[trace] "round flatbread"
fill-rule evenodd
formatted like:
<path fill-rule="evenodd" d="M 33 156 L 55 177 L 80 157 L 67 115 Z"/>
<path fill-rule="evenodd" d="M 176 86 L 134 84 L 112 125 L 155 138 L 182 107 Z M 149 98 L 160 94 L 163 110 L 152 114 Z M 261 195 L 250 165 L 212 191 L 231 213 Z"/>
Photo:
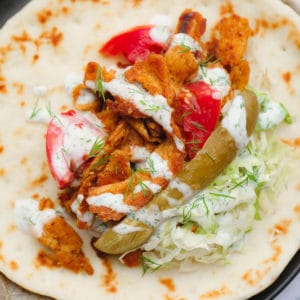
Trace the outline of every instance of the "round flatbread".
<path fill-rule="evenodd" d="M 243 299 L 254 295 L 268 286 L 276 279 L 299 248 L 300 210 L 300 161 L 299 157 L 300 97 L 300 18 L 293 10 L 279 1 L 269 0 L 262 1 L 172 0 L 159 1 L 121 0 L 76 1 L 58 0 L 33 0 L 3 27 L 0 33 L 0 180 L 1 199 L 0 206 L 0 270 L 10 279 L 30 291 L 59 299 L 179 299 Z M 250 85 L 268 92 L 274 100 L 284 103 L 293 118 L 293 124 L 276 129 L 277 136 L 291 145 L 295 153 L 292 174 L 274 200 L 272 208 L 263 212 L 263 219 L 255 223 L 242 251 L 231 256 L 228 264 L 199 265 L 191 272 L 183 273 L 175 269 L 161 270 L 143 276 L 140 268 L 128 268 L 120 264 L 116 258 L 100 259 L 90 245 L 90 236 L 79 231 L 84 243 L 83 251 L 89 258 L 95 271 L 91 277 L 83 273 L 76 274 L 61 268 L 49 268 L 38 265 L 36 257 L 42 246 L 32 237 L 25 234 L 16 227 L 13 209 L 16 200 L 31 197 L 49 197 L 56 200 L 57 189 L 48 169 L 44 151 L 45 125 L 26 122 L 26 113 L 35 106 L 38 92 L 41 103 L 51 102 L 51 107 L 55 112 L 72 108 L 72 101 L 63 88 L 65 77 L 71 72 L 80 72 L 87 62 L 94 60 L 108 65 L 112 60 L 100 56 L 97 49 L 112 36 L 125 29 L 147 23 L 153 15 L 161 14 L 168 15 L 175 25 L 180 14 L 186 7 L 200 12 L 207 20 L 207 37 L 215 23 L 225 14 L 234 12 L 248 19 L 254 34 L 249 40 L 246 56 L 251 66 Z M 46 93 L 36 91 L 37 85 L 46 88 Z"/>

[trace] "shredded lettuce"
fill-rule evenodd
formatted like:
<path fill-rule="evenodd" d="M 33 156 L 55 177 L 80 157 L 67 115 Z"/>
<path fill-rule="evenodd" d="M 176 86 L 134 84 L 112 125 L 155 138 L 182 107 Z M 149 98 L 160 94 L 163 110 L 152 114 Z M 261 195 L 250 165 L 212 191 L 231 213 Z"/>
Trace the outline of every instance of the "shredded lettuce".
<path fill-rule="evenodd" d="M 290 116 L 285 108 L 280 104 L 270 101 L 267 95 L 256 91 L 262 109 L 258 119 L 257 132 L 251 137 L 248 145 L 236 158 L 207 188 L 196 195 L 186 204 L 180 207 L 172 209 L 165 213 L 169 218 L 160 225 L 156 232 L 144 246 L 143 261 L 144 270 L 149 269 L 154 269 L 174 263 L 179 263 L 183 269 L 189 269 L 195 261 L 203 263 L 212 263 L 218 261 L 227 262 L 227 257 L 231 252 L 239 250 L 247 234 L 252 228 L 254 221 L 262 219 L 260 211 L 268 208 L 273 198 L 273 193 L 277 193 L 282 185 L 282 178 L 284 168 L 285 146 L 277 141 L 268 129 L 273 128 L 283 121 L 290 123 Z M 278 114 L 269 114 L 268 110 L 278 110 Z M 267 123 L 263 118 L 270 118 Z"/>

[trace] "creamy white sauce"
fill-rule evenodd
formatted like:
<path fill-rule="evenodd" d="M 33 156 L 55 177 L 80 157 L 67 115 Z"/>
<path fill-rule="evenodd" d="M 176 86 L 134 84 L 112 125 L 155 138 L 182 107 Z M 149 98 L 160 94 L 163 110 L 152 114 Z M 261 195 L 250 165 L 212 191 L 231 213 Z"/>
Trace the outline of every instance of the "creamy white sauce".
<path fill-rule="evenodd" d="M 184 33 L 178 33 L 174 35 L 170 45 L 170 49 L 171 48 L 178 45 L 185 47 L 188 50 L 192 52 L 200 51 L 201 49 L 201 48 L 198 42 L 191 37 L 191 36 Z"/>
<path fill-rule="evenodd" d="M 184 151 L 185 147 L 184 141 L 183 143 L 178 137 L 174 136 L 173 135 L 173 139 L 175 143 L 176 147 L 179 151 Z"/>
<path fill-rule="evenodd" d="M 146 190 L 144 191 L 149 191 L 149 190 L 154 194 L 160 191 L 161 190 L 161 186 L 158 184 L 156 184 L 148 180 L 144 180 L 146 181 L 143 181 L 135 187 L 134 192 L 135 193 L 142 192 L 140 191 Z"/>
<path fill-rule="evenodd" d="M 88 197 L 86 201 L 87 201 L 89 205 L 96 206 L 102 206 L 110 208 L 114 211 L 120 213 L 125 213 L 127 214 L 135 210 L 135 208 L 124 203 L 124 196 L 125 195 L 121 194 L 103 193 L 103 194 L 96 196 L 92 196 Z"/>
<path fill-rule="evenodd" d="M 231 86 L 230 79 L 228 74 L 224 68 L 215 67 L 213 68 L 209 68 L 202 66 L 203 67 L 199 67 L 198 75 L 197 76 L 193 81 L 203 81 L 215 88 L 219 93 L 214 94 L 214 99 L 219 100 L 224 97 L 227 96 L 230 90 Z"/>
<path fill-rule="evenodd" d="M 82 89 L 81 89 L 78 97 L 77 98 L 77 104 L 81 105 L 85 105 L 93 103 L 97 99 L 95 94 L 89 90 L 84 88 Z"/>
<path fill-rule="evenodd" d="M 286 113 L 279 103 L 278 103 L 271 101 L 265 101 L 263 111 L 260 112 L 258 116 L 257 125 L 259 129 L 264 130 L 270 129 L 273 128 L 283 121 L 285 117 Z"/>
<path fill-rule="evenodd" d="M 33 87 L 33 92 L 35 96 L 39 97 L 43 97 L 47 94 L 48 90 L 49 89 L 45 86 L 41 85 L 38 85 Z"/>
<path fill-rule="evenodd" d="M 105 90 L 109 92 L 113 95 L 116 95 L 124 99 L 133 104 L 139 111 L 148 116 L 151 117 L 159 124 L 169 133 L 173 132 L 171 125 L 171 119 L 172 109 L 167 102 L 167 99 L 161 95 L 151 95 L 139 85 L 135 84 L 129 83 L 124 76 L 124 72 L 127 70 L 116 69 L 116 77 L 112 80 L 108 82 L 103 82 L 103 86 Z"/>
<path fill-rule="evenodd" d="M 113 231 L 117 233 L 122 235 L 131 233 L 141 231 L 143 230 L 143 228 L 138 226 L 135 226 L 127 224 L 120 223 L 112 228 Z"/>
<path fill-rule="evenodd" d="M 247 144 L 249 140 L 247 133 L 246 124 L 246 111 L 244 99 L 241 95 L 237 95 L 231 102 L 229 108 L 224 117 L 222 121 L 222 127 L 226 129 L 234 139 L 237 147 L 240 150 L 244 148 Z"/>
<path fill-rule="evenodd" d="M 162 218 L 162 214 L 157 205 L 152 205 L 148 208 L 142 208 L 133 214 L 131 214 L 128 216 L 132 219 L 137 220 L 149 226 L 154 227 L 155 227 L 161 222 Z"/>
<path fill-rule="evenodd" d="M 27 112 L 26 115 L 26 120 L 30 122 L 40 123 L 44 124 L 48 124 L 51 120 L 52 119 L 48 111 L 45 107 L 34 107 L 34 108 Z"/>
<path fill-rule="evenodd" d="M 156 15 L 151 19 L 150 24 L 156 25 L 149 32 L 151 39 L 158 43 L 163 44 L 168 44 L 166 43 L 170 40 L 171 34 L 171 18 L 165 15 Z"/>
<path fill-rule="evenodd" d="M 152 178 L 161 177 L 163 177 L 169 180 L 173 178 L 173 174 L 169 168 L 168 165 L 168 161 L 163 159 L 157 152 L 152 152 L 148 158 L 144 161 L 140 163 L 137 163 L 137 168 L 143 169 L 151 173 Z"/>
<path fill-rule="evenodd" d="M 173 207 L 174 206 L 178 205 L 178 200 L 172 197 L 164 195 L 164 197 L 168 202 L 169 206 Z"/>
<path fill-rule="evenodd" d="M 171 32 L 169 28 L 166 26 L 154 26 L 149 32 L 149 34 L 152 40 L 160 44 L 167 44 L 171 36 Z"/>
<path fill-rule="evenodd" d="M 84 199 L 84 197 L 82 194 L 78 194 L 76 198 L 73 202 L 71 206 L 71 208 L 72 212 L 76 214 L 78 220 L 80 220 L 80 221 L 88 224 L 89 227 L 92 224 L 93 220 L 93 215 L 92 213 L 88 211 L 83 213 L 79 210 L 79 207 Z"/>
<path fill-rule="evenodd" d="M 87 80 L 85 83 L 86 86 L 91 89 L 94 90 L 96 89 L 96 82 L 92 80 Z"/>
<path fill-rule="evenodd" d="M 32 199 L 21 199 L 16 201 L 14 210 L 15 220 L 17 225 L 19 229 L 31 234 L 38 238 L 42 236 L 43 230 L 44 225 L 48 223 L 57 216 L 57 215 L 54 209 L 39 210 L 39 202 Z"/>
<path fill-rule="evenodd" d="M 79 73 L 71 73 L 69 74 L 68 74 L 64 81 L 64 87 L 68 94 L 72 95 L 72 92 L 75 87 L 79 84 L 81 84 L 83 83 L 84 75 Z"/>
<path fill-rule="evenodd" d="M 132 161 L 137 162 L 144 161 L 150 156 L 150 152 L 144 147 L 138 146 L 132 146 L 131 149 L 131 157 Z"/>
<path fill-rule="evenodd" d="M 184 198 L 187 198 L 193 195 L 193 191 L 188 184 L 185 183 L 181 181 L 177 178 L 174 179 L 169 182 L 169 187 L 173 189 L 177 189 L 182 194 Z"/>

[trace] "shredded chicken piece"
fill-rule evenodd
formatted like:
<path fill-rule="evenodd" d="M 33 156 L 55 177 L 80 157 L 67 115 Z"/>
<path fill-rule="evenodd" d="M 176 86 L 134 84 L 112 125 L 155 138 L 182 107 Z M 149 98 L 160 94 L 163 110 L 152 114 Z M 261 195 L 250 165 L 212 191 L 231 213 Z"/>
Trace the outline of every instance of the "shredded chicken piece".
<path fill-rule="evenodd" d="M 165 134 L 161 126 L 156 123 L 155 123 L 149 119 L 144 119 L 146 120 L 140 119 L 133 119 L 133 118 L 128 120 L 128 122 L 140 135 L 145 141 L 150 142 L 155 142 L 160 143 L 165 138 Z"/>
<path fill-rule="evenodd" d="M 219 37 L 216 46 L 215 50 L 215 54 L 216 58 L 220 58 L 223 65 L 227 66 L 231 66 L 238 65 L 243 59 L 247 46 L 247 42 L 251 32 L 249 25 L 248 20 L 237 15 L 232 15 L 232 16 L 224 18 L 217 24 L 216 28 L 219 34 Z"/>
<path fill-rule="evenodd" d="M 78 193 L 82 194 L 82 195 L 86 196 L 90 187 L 96 185 L 98 175 L 104 168 L 108 160 L 108 158 L 115 148 L 119 147 L 122 143 L 126 137 L 128 133 L 128 127 L 125 121 L 121 120 L 118 124 L 113 132 L 109 136 L 105 143 L 103 151 L 93 158 L 91 162 L 85 167 L 80 179 L 81 179 L 79 191 Z"/>
<path fill-rule="evenodd" d="M 233 66 L 230 73 L 231 87 L 232 90 L 244 90 L 247 85 L 249 80 L 250 70 L 249 64 L 248 61 L 244 60 L 240 60 L 239 64 Z"/>
<path fill-rule="evenodd" d="M 112 69 L 108 70 L 104 67 L 102 67 L 96 62 L 89 62 L 86 67 L 85 72 L 84 79 L 84 83 L 86 86 L 86 82 L 89 81 L 94 81 L 98 79 L 108 82 L 115 78 L 115 70 Z M 100 77 L 102 78 L 97 78 Z M 99 73 L 100 71 L 100 75 Z"/>
<path fill-rule="evenodd" d="M 193 53 L 189 51 L 182 46 L 180 44 L 169 49 L 165 55 L 167 65 L 172 81 L 178 86 L 180 86 L 192 76 L 198 69 L 198 63 Z"/>
<path fill-rule="evenodd" d="M 119 120 L 120 122 L 120 117 L 118 113 L 114 111 L 108 110 L 110 109 L 105 109 L 98 113 L 96 113 L 97 117 L 100 119 L 104 126 L 106 132 L 111 132 L 117 127 Z"/>
<path fill-rule="evenodd" d="M 126 179 L 130 176 L 131 172 L 129 160 L 130 156 L 130 153 L 120 150 L 115 150 L 108 158 L 108 162 L 103 170 L 98 174 L 97 181 L 97 186 L 101 186 L 114 183 L 125 180 Z"/>
<path fill-rule="evenodd" d="M 143 60 L 141 61 L 136 61 L 132 68 L 131 68 L 125 72 L 125 77 L 130 83 L 137 82 L 141 84 L 150 94 L 155 95 L 163 95 L 167 100 L 170 105 L 173 100 L 175 94 L 171 84 L 170 79 L 168 68 L 164 56 L 159 54 L 152 53 Z"/>
<path fill-rule="evenodd" d="M 121 182 L 106 185 L 97 187 L 91 187 L 89 190 L 89 196 L 99 196 L 106 193 L 116 194 L 120 194 L 124 195 L 124 203 L 132 207 L 136 210 L 140 209 L 148 203 L 154 196 L 154 194 L 144 181 L 148 181 L 160 185 L 162 189 L 168 184 L 168 180 L 162 177 L 152 178 L 149 172 L 142 170 L 132 171 L 129 178 Z M 112 208 L 104 206 L 98 206 L 90 205 L 89 208 L 90 212 L 96 213 L 101 220 L 105 222 L 112 221 L 118 221 L 123 218 L 127 214 L 114 211 Z M 138 186 L 142 191 L 134 191 Z"/>
<path fill-rule="evenodd" d="M 128 116 L 139 119 L 140 118 L 145 118 L 146 116 L 138 110 L 136 106 L 132 103 L 127 100 L 115 95 L 114 96 L 114 101 L 108 100 L 107 99 L 106 103 L 109 109 L 115 112 L 117 112 L 122 116 Z"/>
<path fill-rule="evenodd" d="M 178 33 L 185 33 L 189 35 L 197 41 L 200 41 L 201 36 L 204 34 L 206 27 L 206 20 L 201 14 L 190 9 L 185 9 L 182 13 L 179 18 L 179 19 L 175 32 Z"/>
<path fill-rule="evenodd" d="M 87 274 L 92 275 L 94 271 L 88 259 L 81 250 L 83 243 L 80 237 L 74 230 L 63 218 L 64 217 L 57 216 L 44 225 L 43 230 L 43 234 L 38 240 L 45 246 L 52 251 L 53 255 L 57 260 L 58 264 L 75 272 L 85 271 Z"/>

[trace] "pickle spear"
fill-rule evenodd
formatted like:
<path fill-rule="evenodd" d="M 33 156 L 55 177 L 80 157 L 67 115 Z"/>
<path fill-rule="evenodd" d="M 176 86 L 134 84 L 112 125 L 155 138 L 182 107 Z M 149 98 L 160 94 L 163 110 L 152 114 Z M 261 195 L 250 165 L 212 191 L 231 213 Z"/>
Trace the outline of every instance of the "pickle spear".
<path fill-rule="evenodd" d="M 176 180 L 176 184 L 170 183 L 166 189 L 155 196 L 145 209 L 150 209 L 155 206 L 161 211 L 171 208 L 170 203 L 170 199 L 176 201 L 176 206 L 184 203 L 194 195 L 208 185 L 214 178 L 218 176 L 235 157 L 239 150 L 238 143 L 228 130 L 223 127 L 221 122 L 215 129 L 207 140 L 203 147 L 192 160 L 186 163 L 184 167 L 174 180 Z M 127 225 L 137 227 L 137 231 L 121 234 L 116 232 L 113 228 L 109 229 L 102 234 L 94 244 L 95 247 L 102 252 L 115 255 L 122 254 L 139 247 L 147 241 L 156 229 L 143 220 L 139 220 L 132 215 L 125 218 L 121 223 Z M 242 97 L 246 114 L 246 121 L 244 125 L 248 138 L 253 132 L 255 126 L 259 110 L 258 102 L 254 93 L 246 90 L 240 93 Z"/>

